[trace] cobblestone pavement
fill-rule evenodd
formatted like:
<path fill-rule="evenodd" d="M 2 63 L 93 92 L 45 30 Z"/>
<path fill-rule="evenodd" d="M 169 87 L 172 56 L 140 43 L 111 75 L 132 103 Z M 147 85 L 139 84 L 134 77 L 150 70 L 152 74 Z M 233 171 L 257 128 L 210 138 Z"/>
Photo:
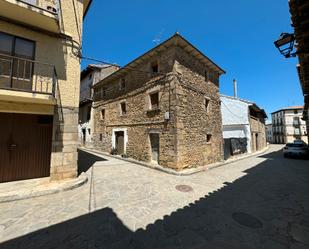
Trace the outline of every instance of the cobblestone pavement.
<path fill-rule="evenodd" d="M 80 152 L 81 171 L 86 169 L 90 179 L 86 185 L 71 191 L 30 199 L 0 204 L 0 248 L 104 248 L 108 249 L 153 248 L 184 249 L 201 248 L 238 248 L 251 249 L 255 248 L 276 249 L 284 248 L 299 249 L 309 249 L 309 161 L 283 158 L 280 150 L 282 146 L 272 145 L 267 153 L 204 172 L 189 176 L 175 176 L 116 159 L 105 160 L 98 156 Z M 175 188 L 179 185 L 188 185 L 193 189 L 188 192 L 181 192 Z"/>

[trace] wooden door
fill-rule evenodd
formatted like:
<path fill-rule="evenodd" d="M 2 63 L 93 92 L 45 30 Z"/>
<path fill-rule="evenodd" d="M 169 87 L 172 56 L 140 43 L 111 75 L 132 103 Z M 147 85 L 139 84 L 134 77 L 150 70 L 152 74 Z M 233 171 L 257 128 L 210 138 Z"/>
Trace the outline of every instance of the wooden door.
<path fill-rule="evenodd" d="M 119 131 L 117 132 L 116 133 L 116 146 L 117 154 L 119 155 L 123 155 L 124 153 L 124 133 L 123 131 Z"/>
<path fill-rule="evenodd" d="M 159 163 L 159 134 L 157 133 L 151 133 L 150 136 L 151 151 L 152 161 L 154 161 L 158 163 Z"/>
<path fill-rule="evenodd" d="M 47 177 L 50 173 L 50 161 L 52 137 L 52 116 L 39 115 L 19 114 L 0 113 L 0 182 L 4 182 L 43 177 Z"/>

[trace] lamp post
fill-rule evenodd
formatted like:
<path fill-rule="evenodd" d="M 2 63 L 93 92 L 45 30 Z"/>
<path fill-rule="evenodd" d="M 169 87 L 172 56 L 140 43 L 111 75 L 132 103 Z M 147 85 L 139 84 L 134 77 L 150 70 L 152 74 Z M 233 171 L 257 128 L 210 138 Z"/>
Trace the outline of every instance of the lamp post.
<path fill-rule="evenodd" d="M 292 52 L 294 49 L 295 38 L 294 34 L 286 33 L 281 33 L 281 34 L 278 39 L 274 43 L 279 52 L 287 58 L 294 57 L 296 57 L 297 52 Z"/>

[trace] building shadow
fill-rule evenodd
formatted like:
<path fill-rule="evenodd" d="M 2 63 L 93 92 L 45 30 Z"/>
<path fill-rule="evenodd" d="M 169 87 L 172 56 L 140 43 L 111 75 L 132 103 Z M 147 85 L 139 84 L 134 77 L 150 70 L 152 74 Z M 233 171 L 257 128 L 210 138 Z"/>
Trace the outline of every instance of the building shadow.
<path fill-rule="evenodd" d="M 79 175 L 83 172 L 87 172 L 92 166 L 95 163 L 99 161 L 106 161 L 108 160 L 101 157 L 96 156 L 92 154 L 79 149 L 78 150 L 78 175 Z"/>
<path fill-rule="evenodd" d="M 298 161 L 291 165 L 281 157 L 281 151 L 270 153 L 268 159 L 253 168 L 243 171 L 244 176 L 232 182 L 226 182 L 223 187 L 179 209 L 147 226 L 146 229 L 130 230 L 113 211 L 111 208 L 104 208 L 88 214 L 40 230 L 0 244 L 0 248 L 4 249 L 15 248 L 29 249 L 40 248 L 67 248 L 82 249 L 86 248 L 121 249 L 152 249 L 156 248 L 173 249 L 235 249 L 257 249 L 293 248 L 294 243 L 300 246 L 294 248 L 304 248 L 301 241 L 306 241 L 306 234 L 298 233 L 296 240 L 293 234 L 293 227 L 309 226 L 308 220 L 309 214 L 308 182 L 309 176 L 309 167 Z"/>

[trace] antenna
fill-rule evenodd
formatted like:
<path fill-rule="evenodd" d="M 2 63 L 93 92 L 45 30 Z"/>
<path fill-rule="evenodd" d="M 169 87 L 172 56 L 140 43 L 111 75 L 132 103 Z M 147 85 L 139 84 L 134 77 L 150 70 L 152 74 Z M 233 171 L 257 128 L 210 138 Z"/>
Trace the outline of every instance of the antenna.
<path fill-rule="evenodd" d="M 157 45 L 161 42 L 161 38 L 165 30 L 164 28 L 157 34 L 156 35 L 152 41 L 153 42 L 157 44 Z"/>

